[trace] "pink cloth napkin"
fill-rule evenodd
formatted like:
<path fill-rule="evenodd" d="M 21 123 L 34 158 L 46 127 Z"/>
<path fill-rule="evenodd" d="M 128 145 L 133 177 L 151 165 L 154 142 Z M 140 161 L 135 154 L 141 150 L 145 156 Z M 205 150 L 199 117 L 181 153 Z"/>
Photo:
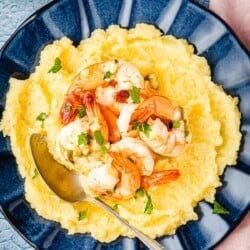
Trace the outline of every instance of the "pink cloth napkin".
<path fill-rule="evenodd" d="M 210 0 L 209 9 L 215 13 L 219 16 L 228 24 L 248 50 L 250 53 L 250 0 Z M 214 250 L 250 250 L 250 210 L 246 215 L 241 223 L 235 228 L 233 232 L 220 243 Z"/>
<path fill-rule="evenodd" d="M 244 218 L 238 226 L 234 229 L 232 233 L 221 242 L 214 250 L 250 250 L 250 212 L 248 212 Z"/>
<path fill-rule="evenodd" d="M 209 9 L 215 13 L 225 21 L 230 27 L 245 46 L 248 50 L 250 53 L 250 0 L 210 0 L 209 7 Z"/>

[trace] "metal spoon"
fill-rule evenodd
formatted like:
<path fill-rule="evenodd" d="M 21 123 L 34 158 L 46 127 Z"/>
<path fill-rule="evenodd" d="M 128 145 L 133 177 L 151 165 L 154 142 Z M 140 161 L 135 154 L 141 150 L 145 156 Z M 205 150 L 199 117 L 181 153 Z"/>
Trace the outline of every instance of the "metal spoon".
<path fill-rule="evenodd" d="M 93 203 L 98 206 L 102 208 L 110 214 L 117 219 L 125 226 L 150 249 L 157 250 L 161 250 L 166 249 L 161 245 L 157 241 L 150 238 L 129 224 L 123 219 L 112 209 L 107 205 L 99 199 L 94 198 L 87 195 L 84 191 L 80 180 L 80 176 L 72 172 L 62 165 L 57 162 L 48 151 L 47 142 L 47 137 L 41 134 L 32 134 L 30 138 L 30 144 L 33 157 L 37 168 L 40 174 L 44 180 L 54 193 L 64 200 L 68 202 L 78 202 L 85 201 Z"/>

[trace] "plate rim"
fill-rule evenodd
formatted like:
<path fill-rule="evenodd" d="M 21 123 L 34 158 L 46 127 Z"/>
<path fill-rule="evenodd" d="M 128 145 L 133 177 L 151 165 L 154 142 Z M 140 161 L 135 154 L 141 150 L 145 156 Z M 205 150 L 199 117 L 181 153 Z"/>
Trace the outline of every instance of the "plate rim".
<path fill-rule="evenodd" d="M 46 4 L 36 10 L 23 21 L 21 23 L 13 32 L 0 48 L 0 60 L 3 54 L 10 44 L 15 38 L 18 33 L 35 19 L 39 15 L 43 12 L 54 6 L 58 4 L 63 1 L 57 0 L 53 0 Z M 243 52 L 250 58 L 250 53 L 245 46 L 241 41 L 238 36 L 232 28 L 217 14 L 205 7 L 200 3 L 193 0 L 182 0 L 182 5 L 185 1 L 190 4 L 196 6 L 206 12 L 206 14 L 210 15 L 214 17 L 226 28 L 229 33 L 236 41 L 240 47 Z M 234 231 L 237 226 L 241 223 L 250 210 L 250 200 L 247 206 L 241 213 L 241 214 L 236 222 L 230 226 L 228 230 L 220 240 L 211 246 L 209 249 L 212 249 L 217 246 Z M 33 242 L 27 238 L 8 216 L 0 203 L 0 211 L 5 219 L 18 234 L 32 247 L 37 250 L 40 248 Z M 204 201 L 204 199 L 197 203 L 196 208 L 199 204 L 199 203 Z M 220 177 L 222 177 L 226 170 L 227 166 L 223 173 Z M 23 182 L 25 181 L 23 177 L 21 177 Z M 156 238 L 161 240 L 161 237 Z M 169 33 L 162 33 L 167 35 Z M 187 224 L 179 226 L 181 227 Z M 122 28 L 127 28 L 126 26 Z M 91 34 L 93 32 L 90 32 L 90 36 Z M 58 40 L 55 39 L 51 41 Z M 35 64 L 35 60 L 34 62 L 33 64 Z M 24 199 L 26 201 L 25 196 Z M 190 221 L 191 223 L 194 221 Z M 69 0 L 64 0 L 67 1 Z M 78 0 L 73 0 L 76 1 Z M 158 0 L 153 0 L 156 1 Z"/>

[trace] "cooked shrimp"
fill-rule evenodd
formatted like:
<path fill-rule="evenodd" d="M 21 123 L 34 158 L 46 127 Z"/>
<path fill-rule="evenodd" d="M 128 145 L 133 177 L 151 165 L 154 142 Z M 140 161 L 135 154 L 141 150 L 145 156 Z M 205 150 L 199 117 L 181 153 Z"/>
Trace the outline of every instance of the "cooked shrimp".
<path fill-rule="evenodd" d="M 131 116 L 138 105 L 136 104 L 125 104 L 122 108 L 118 118 L 117 121 L 117 126 L 122 136 L 126 136 L 130 126 L 130 122 Z"/>
<path fill-rule="evenodd" d="M 110 164 L 104 164 L 99 167 L 92 169 L 89 173 L 87 177 L 87 183 L 91 191 L 97 194 L 104 194 L 113 192 L 117 183 L 119 182 L 119 172 Z"/>
<path fill-rule="evenodd" d="M 81 102 L 86 111 L 86 116 L 79 118 L 79 117 L 61 128 L 56 140 L 56 145 L 57 153 L 62 162 L 66 162 L 77 163 L 77 161 L 80 165 L 82 161 L 81 158 L 87 157 L 89 153 L 97 152 L 100 153 L 101 147 L 107 144 L 108 146 L 109 134 L 108 127 L 106 121 L 103 116 L 99 104 L 95 100 L 94 95 L 88 91 L 81 94 Z"/>
<path fill-rule="evenodd" d="M 73 86 L 71 87 L 69 91 L 79 87 L 83 90 L 92 90 L 106 83 L 111 83 L 112 86 L 118 83 L 116 90 L 131 89 L 131 86 L 135 86 L 139 88 L 143 88 L 144 79 L 137 68 L 132 64 L 120 59 L 116 59 L 112 60 L 106 62 L 98 63 L 91 65 L 80 72 L 75 78 L 73 82 Z"/>
<path fill-rule="evenodd" d="M 150 187 L 168 183 L 168 182 L 177 180 L 180 176 L 180 171 L 176 169 L 172 169 L 168 170 L 164 170 L 152 173 L 150 176 L 142 176 L 141 181 L 141 187 L 145 189 L 147 189 Z"/>
<path fill-rule="evenodd" d="M 140 170 L 141 175 L 149 175 L 153 172 L 154 168 L 154 160 L 153 155 L 151 151 L 146 144 L 142 141 L 141 140 L 129 137 L 126 137 L 116 143 L 111 145 L 111 151 L 121 153 L 122 151 L 124 155 L 132 161 L 134 162 L 134 163 Z"/>
<path fill-rule="evenodd" d="M 105 71 L 103 71 L 103 63 L 97 63 L 89 66 L 80 71 L 78 75 L 74 78 L 73 83 L 69 89 L 68 93 L 69 92 L 72 92 L 74 89 L 79 88 L 83 90 L 84 91 L 89 90 L 93 90 L 104 83 L 105 83 L 105 79 L 104 74 L 105 76 Z"/>
<path fill-rule="evenodd" d="M 96 102 L 95 97 L 91 92 L 87 91 L 88 92 L 85 92 L 82 98 L 82 102 L 84 106 L 86 109 L 86 113 L 89 120 L 95 124 L 96 124 L 96 127 L 94 126 L 91 128 L 93 132 L 96 131 L 100 131 L 103 138 L 105 142 L 107 142 L 109 138 L 109 132 L 107 123 L 101 111 L 100 105 Z"/>
<path fill-rule="evenodd" d="M 183 151 L 185 147 L 190 141 L 191 137 L 190 132 L 188 136 L 187 122 L 183 119 L 181 107 L 167 98 L 162 96 L 152 96 L 139 105 L 135 110 L 131 117 L 131 124 L 136 123 L 140 125 L 148 125 L 148 130 L 146 134 L 143 130 L 139 129 L 139 135 L 142 140 L 156 153 L 161 155 L 173 157 L 179 155 Z"/>
<path fill-rule="evenodd" d="M 117 120 L 118 119 L 115 113 L 107 107 L 102 105 L 100 105 L 103 116 L 107 123 L 107 124 L 109 131 L 109 141 L 112 143 L 114 143 L 120 140 L 121 136 L 120 131 L 118 127 Z"/>
<path fill-rule="evenodd" d="M 119 112 L 125 103 L 132 103 L 130 96 L 129 91 L 135 87 L 139 89 L 144 89 L 144 78 L 136 67 L 130 63 L 122 60 L 114 60 L 103 63 L 102 67 L 103 73 L 105 77 L 105 81 L 109 84 L 101 84 L 96 90 L 97 101 L 106 106 L 109 106 L 114 112 L 119 113 Z"/>
<path fill-rule="evenodd" d="M 74 120 L 78 113 L 81 108 L 83 107 L 81 101 L 81 97 L 82 97 L 84 93 L 81 89 L 77 88 L 73 90 L 75 91 L 69 92 L 67 93 L 63 103 L 60 110 L 60 119 L 62 124 L 65 125 L 66 125 Z"/>
<path fill-rule="evenodd" d="M 80 109 L 84 109 L 86 112 L 87 116 L 91 123 L 96 124 L 97 124 L 96 130 L 101 129 L 102 135 L 107 142 L 108 138 L 108 127 L 106 122 L 101 111 L 100 105 L 96 102 L 95 97 L 90 91 L 83 91 L 80 89 L 76 89 L 66 97 L 66 99 L 63 104 L 60 113 L 61 120 L 64 125 L 66 125 L 75 119 L 80 110 Z"/>
<path fill-rule="evenodd" d="M 150 187 L 168 183 L 168 182 L 177 180 L 179 178 L 180 174 L 179 170 L 171 169 L 173 170 L 165 170 L 151 173 L 149 176 L 142 176 L 139 169 L 133 161 L 129 158 L 127 156 L 125 152 L 112 152 L 112 151 L 108 153 L 112 158 L 111 164 L 105 164 L 90 171 L 87 177 L 87 183 L 93 196 L 100 194 L 110 199 L 127 199 L 131 198 L 135 196 L 137 190 L 141 187 L 147 189 Z"/>
<path fill-rule="evenodd" d="M 158 118 L 154 120 L 150 118 L 147 122 L 148 125 L 150 129 L 149 133 L 147 134 L 141 131 L 139 133 L 141 139 L 156 153 L 165 156 L 174 157 L 178 155 L 183 151 L 185 147 L 190 141 L 190 135 L 186 135 L 185 126 L 185 121 L 178 121 L 178 128 L 172 127 L 170 130 L 167 126 L 167 125 Z"/>
<path fill-rule="evenodd" d="M 175 103 L 166 97 L 157 95 L 152 95 L 154 96 L 151 96 L 140 104 L 136 109 L 131 118 L 131 122 L 136 121 L 144 122 L 145 121 L 151 116 L 155 116 L 160 118 L 163 119 L 173 120 L 177 120 L 181 119 L 182 113 L 182 111 L 180 107 L 177 103 Z"/>
<path fill-rule="evenodd" d="M 109 156 L 113 159 L 112 160 L 111 164 L 105 164 L 101 166 L 90 171 L 87 178 L 87 183 L 89 187 L 92 194 L 96 195 L 101 194 L 108 198 L 113 199 L 128 199 L 134 196 L 137 189 L 140 188 L 141 178 L 139 169 L 125 156 L 121 153 L 115 152 L 109 152 Z"/>
<path fill-rule="evenodd" d="M 118 184 L 116 186 L 114 192 L 110 195 L 114 198 L 123 199 L 127 199 L 132 198 L 135 194 L 136 190 L 140 188 L 141 177 L 139 169 L 136 166 L 130 159 L 123 155 L 123 153 L 113 152 L 109 152 L 110 155 L 113 159 L 112 164 L 120 174 L 120 180 Z"/>
<path fill-rule="evenodd" d="M 124 103 L 132 102 L 130 97 L 129 92 L 133 87 L 140 89 L 144 89 L 144 79 L 137 68 L 132 64 L 122 60 L 113 60 L 102 63 L 98 63 L 90 66 L 82 70 L 73 81 L 67 93 L 63 104 L 60 111 L 61 122 L 65 125 L 72 121 L 77 115 L 82 103 L 82 97 L 86 91 L 91 91 L 95 94 L 97 102 L 108 107 L 117 114 L 118 114 Z"/>
<path fill-rule="evenodd" d="M 81 169 L 81 166 L 77 166 L 76 162 L 78 157 L 84 155 L 84 156 L 88 155 L 91 150 L 91 146 L 89 143 L 83 144 L 79 144 L 78 140 L 79 136 L 83 133 L 87 136 L 90 129 L 90 125 L 87 120 L 86 118 L 82 119 L 77 119 L 66 125 L 66 126 L 62 127 L 56 138 L 56 158 L 63 164 L 68 168 L 78 170 L 76 169 Z"/>

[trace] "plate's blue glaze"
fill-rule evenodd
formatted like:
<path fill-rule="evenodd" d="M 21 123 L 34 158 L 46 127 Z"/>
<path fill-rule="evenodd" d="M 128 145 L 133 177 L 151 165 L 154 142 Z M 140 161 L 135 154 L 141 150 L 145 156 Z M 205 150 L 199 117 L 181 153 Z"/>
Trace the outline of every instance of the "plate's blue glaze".
<path fill-rule="evenodd" d="M 166 33 L 187 39 L 196 47 L 197 53 L 206 57 L 211 67 L 213 80 L 223 86 L 228 93 L 239 97 L 242 116 L 242 129 L 244 136 L 238 163 L 236 168 L 228 167 L 222 178 L 223 186 L 218 189 L 216 199 L 224 206 L 230 210 L 230 214 L 221 216 L 212 214 L 212 208 L 210 204 L 201 202 L 196 209 L 199 216 L 199 220 L 180 227 L 175 235 L 163 237 L 158 240 L 170 250 L 180 250 L 185 249 L 202 250 L 211 248 L 215 245 L 237 225 L 244 214 L 249 209 L 250 199 L 250 106 L 249 102 L 250 94 L 250 62 L 248 54 L 226 26 L 212 14 L 187 0 L 160 0 L 156 1 L 144 0 L 60 0 L 52 3 L 43 8 L 25 22 L 4 46 L 0 54 L 0 118 L 4 109 L 6 92 L 8 91 L 8 78 L 14 75 L 21 78 L 27 76 L 32 70 L 37 61 L 40 52 L 45 45 L 63 36 L 69 36 L 77 45 L 81 39 L 89 36 L 95 28 L 106 28 L 111 24 L 119 24 L 124 27 L 131 27 L 139 22 L 154 23 Z M 147 249 L 135 239 L 122 238 L 110 244 L 101 244 L 93 239 L 90 235 L 68 235 L 66 231 L 60 228 L 59 224 L 43 219 L 32 209 L 24 198 L 23 181 L 18 172 L 15 160 L 10 149 L 9 140 L 0 134 L 0 203 L 2 211 L 13 225 L 35 248 L 44 249 L 101 249 L 105 250 L 134 249 Z"/>

